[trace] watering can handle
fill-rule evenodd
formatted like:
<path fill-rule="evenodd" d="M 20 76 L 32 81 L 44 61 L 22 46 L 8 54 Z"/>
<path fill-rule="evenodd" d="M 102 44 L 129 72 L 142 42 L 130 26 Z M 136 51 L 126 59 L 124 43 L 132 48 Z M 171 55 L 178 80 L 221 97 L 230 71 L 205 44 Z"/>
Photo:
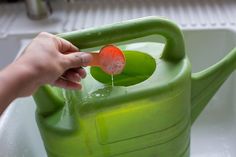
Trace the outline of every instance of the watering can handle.
<path fill-rule="evenodd" d="M 162 59 L 174 62 L 182 59 L 185 55 L 184 46 L 184 42 L 182 33 L 178 26 L 168 20 L 155 17 L 147 17 L 128 21 L 111 25 L 103 26 L 99 28 L 88 29 L 79 31 L 70 32 L 57 35 L 69 41 L 80 49 L 84 49 L 119 42 L 147 36 L 156 34 L 161 35 L 166 38 L 166 43 L 164 51 L 162 54 Z M 38 109 L 37 107 L 37 112 L 44 115 L 48 115 L 54 112 L 59 109 L 63 106 L 63 102 L 52 92 L 50 88 L 46 86 L 42 86 L 34 95 L 34 98 L 37 103 Z M 47 95 L 51 95 L 48 98 Z"/>
<path fill-rule="evenodd" d="M 162 59 L 172 62 L 180 61 L 185 56 L 184 45 L 184 41 L 182 33 L 178 26 L 168 20 L 154 17 L 150 17 L 146 18 L 143 18 L 105 26 L 98 28 L 88 29 L 80 31 L 77 31 L 60 34 L 58 36 L 63 38 L 69 41 L 76 46 L 81 49 L 83 49 L 115 43 L 143 37 L 151 35 L 162 35 L 166 40 L 166 44 L 164 50 L 162 54 Z M 67 123 L 66 128 L 62 125 L 50 126 L 51 121 L 49 115 L 52 117 L 60 112 L 55 112 L 59 110 L 63 107 L 64 102 L 54 93 L 50 87 L 46 86 L 41 86 L 38 90 L 34 95 L 34 99 L 37 105 L 37 113 L 43 117 L 46 125 L 48 121 L 49 126 L 55 130 L 61 130 L 61 132 L 73 132 L 77 127 L 78 122 L 74 121 L 75 118 L 71 117 L 67 118 Z"/>
<path fill-rule="evenodd" d="M 154 17 L 145 17 L 147 18 L 142 18 L 123 22 L 111 25 L 103 26 L 99 28 L 95 28 L 71 32 L 61 34 L 57 35 L 69 41 L 80 49 L 84 49 L 113 43 L 120 42 L 133 39 L 147 36 L 156 34 L 161 35 L 166 39 L 166 45 L 163 53 L 161 58 L 169 61 L 177 61 L 182 59 L 185 55 L 184 39 L 181 31 L 177 25 L 165 19 Z"/>

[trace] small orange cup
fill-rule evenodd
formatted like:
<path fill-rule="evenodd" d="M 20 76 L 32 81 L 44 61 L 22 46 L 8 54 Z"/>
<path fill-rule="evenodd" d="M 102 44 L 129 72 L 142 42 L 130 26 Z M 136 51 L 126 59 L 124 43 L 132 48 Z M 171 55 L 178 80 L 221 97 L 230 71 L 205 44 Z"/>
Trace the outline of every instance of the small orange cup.
<path fill-rule="evenodd" d="M 125 62 L 125 57 L 122 51 L 117 47 L 113 45 L 107 45 L 101 48 L 99 53 L 91 53 L 93 57 L 92 62 L 88 65 L 91 66 L 96 66 L 100 67 L 103 71 L 111 75 L 115 75 L 120 74 L 123 70 L 125 66 L 126 60 Z"/>

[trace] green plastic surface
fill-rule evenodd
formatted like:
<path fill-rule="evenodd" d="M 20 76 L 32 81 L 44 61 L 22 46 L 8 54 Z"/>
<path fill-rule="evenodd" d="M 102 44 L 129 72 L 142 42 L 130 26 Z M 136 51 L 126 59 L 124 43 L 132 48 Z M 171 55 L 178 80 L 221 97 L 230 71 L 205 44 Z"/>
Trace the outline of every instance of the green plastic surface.
<path fill-rule="evenodd" d="M 130 54 L 130 60 L 123 74 L 114 78 L 115 86 L 109 85 L 109 76 L 101 73 L 99 69 L 93 68 L 86 78 L 82 82 L 84 89 L 80 91 L 63 90 L 55 87 L 47 86 L 40 87 L 34 96 L 37 107 L 36 116 L 39 129 L 47 152 L 49 157 L 138 157 L 189 157 L 190 135 L 190 129 L 191 125 L 220 86 L 226 79 L 236 68 L 236 49 L 234 49 L 223 59 L 215 65 L 202 72 L 191 74 L 191 66 L 185 54 L 183 36 L 181 30 L 173 23 L 167 20 L 154 17 L 149 17 L 91 29 L 61 34 L 59 36 L 71 42 L 83 51 L 90 50 L 97 50 L 105 44 L 117 44 L 124 52 L 143 52 L 139 55 L 152 56 L 150 62 L 146 63 L 140 59 L 134 59 L 137 54 Z M 165 45 L 155 41 L 155 35 L 162 35 L 165 39 Z M 141 76 L 141 80 L 130 77 L 132 76 Z"/>
<path fill-rule="evenodd" d="M 90 70 L 91 75 L 97 80 L 105 84 L 108 84 L 118 86 L 129 86 L 137 84 L 142 82 L 149 78 L 152 75 L 156 68 L 156 63 L 155 59 L 151 56 L 147 54 L 137 51 L 123 51 L 124 54 L 126 59 L 126 64 L 123 71 L 120 74 L 112 76 L 104 72 L 101 68 L 97 67 L 91 67 Z M 142 66 L 139 65 L 142 64 Z M 136 67 L 138 68 L 133 68 Z M 113 77 L 112 79 L 110 78 Z"/>

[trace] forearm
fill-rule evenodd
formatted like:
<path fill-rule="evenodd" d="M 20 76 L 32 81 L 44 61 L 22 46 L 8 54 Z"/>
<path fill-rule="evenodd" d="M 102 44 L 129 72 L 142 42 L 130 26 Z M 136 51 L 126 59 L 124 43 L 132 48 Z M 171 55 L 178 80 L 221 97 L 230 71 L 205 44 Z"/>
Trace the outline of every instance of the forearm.
<path fill-rule="evenodd" d="M 21 96 L 20 93 L 27 88 L 27 86 L 31 85 L 32 87 L 32 80 L 33 75 L 30 75 L 30 73 L 27 67 L 24 67 L 24 65 L 21 65 L 13 63 L 1 71 L 0 72 L 0 113 L 1 115 L 4 111 L 13 100 Z"/>
<path fill-rule="evenodd" d="M 10 77 L 12 76 L 8 76 L 8 70 L 7 72 L 8 66 L 7 68 L 1 71 L 0 74 L 0 114 L 4 113 L 3 112 L 11 102 L 13 100 L 16 98 L 16 94 L 15 92 L 10 89 L 12 89 L 14 85 L 11 82 L 11 78 L 9 81 L 9 77 Z"/>
<path fill-rule="evenodd" d="M 82 67 L 83 66 L 87 66 L 92 60 L 91 54 L 79 52 L 78 48 L 73 45 L 69 42 L 63 39 L 48 33 L 40 33 L 27 47 L 24 51 L 22 55 L 14 62 L 4 69 L 0 71 L 0 115 L 13 100 L 19 97 L 28 96 L 32 94 L 36 91 L 38 87 L 44 84 L 52 84 L 60 87 L 74 89 L 81 89 L 80 79 L 85 77 L 86 73 Z M 62 76 L 67 79 L 62 79 L 61 76 Z"/>

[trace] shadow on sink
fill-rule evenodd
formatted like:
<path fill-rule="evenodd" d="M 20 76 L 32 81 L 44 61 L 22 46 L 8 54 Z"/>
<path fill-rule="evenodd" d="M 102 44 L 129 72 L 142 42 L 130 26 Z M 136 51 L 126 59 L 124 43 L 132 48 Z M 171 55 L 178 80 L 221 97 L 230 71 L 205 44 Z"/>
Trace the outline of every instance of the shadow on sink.
<path fill-rule="evenodd" d="M 25 35 L 11 35 L 1 38 L 0 39 L 0 51 L 1 55 L 0 60 L 0 69 L 4 68 L 6 66 L 12 62 L 16 57 L 19 53 L 19 52 L 23 50 L 30 41 L 35 35 L 36 34 L 29 34 Z"/>
<path fill-rule="evenodd" d="M 0 49 L 1 53 L 0 62 L 0 69 L 1 69 L 7 65 L 14 60 L 15 56 L 16 56 L 21 46 L 20 40 L 13 36 L 10 37 L 2 38 L 0 38 Z"/>

